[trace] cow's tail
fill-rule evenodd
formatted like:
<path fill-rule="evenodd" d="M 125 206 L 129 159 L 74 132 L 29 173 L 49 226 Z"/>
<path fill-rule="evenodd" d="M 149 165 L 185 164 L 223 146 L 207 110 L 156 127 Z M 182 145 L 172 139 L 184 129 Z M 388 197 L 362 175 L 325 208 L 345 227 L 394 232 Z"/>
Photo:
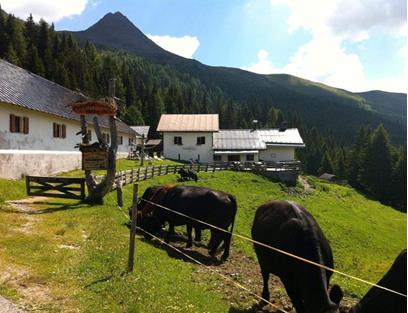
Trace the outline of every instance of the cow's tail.
<path fill-rule="evenodd" d="M 232 239 L 232 235 L 234 227 L 235 220 L 237 209 L 237 203 L 235 197 L 231 195 L 227 195 L 230 200 L 232 204 L 231 210 L 232 208 L 232 221 L 230 229 L 230 233 L 228 234 L 227 235 L 225 242 L 225 248 L 224 253 L 222 258 L 225 260 L 229 255 L 230 248 Z"/>

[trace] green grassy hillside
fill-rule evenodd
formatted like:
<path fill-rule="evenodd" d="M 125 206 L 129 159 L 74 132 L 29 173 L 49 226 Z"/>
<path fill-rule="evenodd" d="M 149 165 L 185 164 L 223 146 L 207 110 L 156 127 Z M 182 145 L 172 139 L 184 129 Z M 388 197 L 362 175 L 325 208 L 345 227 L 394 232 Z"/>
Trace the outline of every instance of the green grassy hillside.
<path fill-rule="evenodd" d="M 10 297 L 18 303 L 42 312 L 76 311 L 91 312 L 243 312 L 232 308 L 242 308 L 248 305 L 239 295 L 232 301 L 226 295 L 225 283 L 214 275 L 190 263 L 170 255 L 159 246 L 137 239 L 135 273 L 128 275 L 122 275 L 126 266 L 129 230 L 123 225 L 125 218 L 115 204 L 116 194 L 112 193 L 106 198 L 105 205 L 92 207 L 70 201 L 51 199 L 44 203 L 31 205 L 33 211 L 28 213 L 16 213 L 4 204 L 0 206 L 0 264 L 6 269 L 5 273 L 19 273 L 16 278 L 5 280 L 0 273 L 0 293 Z M 239 207 L 235 228 L 237 233 L 249 236 L 254 213 L 258 206 L 272 199 L 292 199 L 302 204 L 311 211 L 330 241 L 334 254 L 336 269 L 376 283 L 390 265 L 395 257 L 406 245 L 406 215 L 366 198 L 349 187 L 320 182 L 313 178 L 307 178 L 310 186 L 306 191 L 300 186 L 290 189 L 251 173 L 226 172 L 200 174 L 199 185 L 226 191 L 236 195 Z M 368 290 L 368 286 L 334 275 L 334 282 L 338 283 L 350 294 L 362 295 Z M 167 175 L 140 183 L 140 194 L 151 184 L 172 183 L 176 181 L 175 175 Z M 250 243 L 234 238 L 232 250 L 255 257 Z M 21 189 L 23 184 L 1 180 L 0 195 L 6 200 L 10 190 Z M 132 186 L 125 186 L 126 207 L 130 206 Z M 27 290 L 33 290 L 37 296 L 32 300 L 22 289 L 21 285 L 25 285 Z M 245 264 L 241 269 L 239 275 L 245 275 Z M 24 192 L 14 192 L 15 196 Z"/>

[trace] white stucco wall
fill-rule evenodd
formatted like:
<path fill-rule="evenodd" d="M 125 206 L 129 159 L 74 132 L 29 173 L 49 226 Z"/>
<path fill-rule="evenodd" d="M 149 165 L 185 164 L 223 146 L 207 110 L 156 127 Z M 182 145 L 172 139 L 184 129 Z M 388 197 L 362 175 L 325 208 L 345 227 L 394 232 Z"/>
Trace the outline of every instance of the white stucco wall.
<path fill-rule="evenodd" d="M 213 160 L 213 149 L 212 151 L 213 141 L 212 132 L 163 132 L 163 154 L 166 158 L 178 160 L 178 159 L 187 161 L 192 158 L 194 160 L 199 159 L 199 163 L 211 163 Z M 182 145 L 178 145 L 174 144 L 174 137 L 176 136 L 182 137 Z M 201 145 L 197 145 L 197 137 L 202 137 L 200 136 L 205 136 L 205 144 Z"/>
<path fill-rule="evenodd" d="M 266 150 L 262 150 L 259 155 L 259 159 L 263 161 L 294 161 L 295 159 L 295 147 L 286 147 L 268 146 Z"/>
<path fill-rule="evenodd" d="M 20 178 L 24 175 L 50 175 L 79 168 L 81 165 L 81 153 L 74 146 L 81 141 L 81 136 L 76 134 L 80 129 L 80 125 L 79 121 L 72 120 L 63 118 L 49 114 L 35 111 L 4 103 L 0 103 L 0 177 L 7 178 Z M 10 132 L 10 114 L 29 118 L 29 133 L 27 134 Z M 128 152 L 129 146 L 128 144 L 129 134 L 119 133 L 118 136 L 123 136 L 123 144 L 118 146 L 118 158 L 126 157 Z M 66 124 L 66 138 L 53 138 L 53 123 Z M 95 132 L 92 126 L 88 126 L 92 133 L 92 142 L 97 140 Z M 102 132 L 110 133 L 108 129 L 101 127 Z"/>
<path fill-rule="evenodd" d="M 259 160 L 259 154 L 258 153 L 254 154 L 250 154 L 255 156 L 253 161 L 247 161 L 246 156 L 248 154 L 239 154 L 240 158 L 240 161 L 238 162 L 258 162 Z M 222 154 L 221 155 L 221 160 L 217 161 L 213 161 L 216 162 L 228 162 L 228 155 Z"/>

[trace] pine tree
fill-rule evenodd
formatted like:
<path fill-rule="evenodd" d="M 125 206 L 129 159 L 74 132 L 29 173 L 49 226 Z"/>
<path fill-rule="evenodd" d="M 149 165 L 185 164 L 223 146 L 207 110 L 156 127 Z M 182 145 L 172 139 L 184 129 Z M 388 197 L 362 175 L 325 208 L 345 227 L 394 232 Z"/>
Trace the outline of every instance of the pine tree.
<path fill-rule="evenodd" d="M 406 151 L 403 151 L 400 155 L 400 157 L 396 164 L 395 169 L 394 167 L 392 181 L 393 204 L 398 207 L 405 212 L 407 211 L 407 158 Z"/>
<path fill-rule="evenodd" d="M 391 150 L 388 134 L 382 124 L 373 132 L 369 142 L 362 166 L 363 171 L 362 176 L 362 182 L 364 187 L 375 197 L 383 201 L 389 200 L 390 196 L 393 170 Z"/>
<path fill-rule="evenodd" d="M 332 173 L 334 172 L 333 167 L 333 162 L 328 152 L 326 150 L 326 153 L 324 153 L 321 163 L 321 167 L 319 168 L 318 173 L 320 175 L 324 173 Z"/>
<path fill-rule="evenodd" d="M 8 43 L 7 34 L 5 26 L 5 18 L 3 14 L 1 8 L 1 4 L 0 7 L 0 57 L 4 57 L 8 47 Z"/>
<path fill-rule="evenodd" d="M 9 62 L 15 64 L 15 65 L 20 66 L 20 61 L 15 51 L 12 43 L 10 41 L 9 43 L 6 54 L 5 55 L 5 59 Z"/>

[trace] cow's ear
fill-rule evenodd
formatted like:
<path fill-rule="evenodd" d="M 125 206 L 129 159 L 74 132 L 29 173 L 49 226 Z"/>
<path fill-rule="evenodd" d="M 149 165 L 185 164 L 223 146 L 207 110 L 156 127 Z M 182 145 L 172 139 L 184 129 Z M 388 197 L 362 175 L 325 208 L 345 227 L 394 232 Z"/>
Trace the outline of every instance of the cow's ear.
<path fill-rule="evenodd" d="M 329 296 L 331 300 L 332 301 L 338 305 L 339 305 L 343 297 L 343 293 L 341 288 L 339 285 L 335 284 L 336 285 L 333 285 L 330 291 Z"/>

